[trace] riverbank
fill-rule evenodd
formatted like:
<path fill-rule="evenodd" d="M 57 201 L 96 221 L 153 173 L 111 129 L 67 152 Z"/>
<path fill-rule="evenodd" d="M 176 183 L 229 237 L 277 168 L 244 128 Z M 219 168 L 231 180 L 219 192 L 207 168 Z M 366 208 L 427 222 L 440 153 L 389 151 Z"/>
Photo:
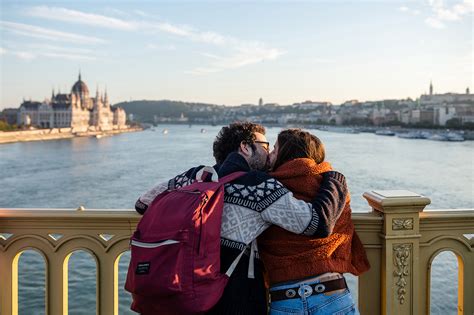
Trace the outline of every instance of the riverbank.
<path fill-rule="evenodd" d="M 38 141 L 42 141 L 63 139 L 67 139 L 77 137 L 91 137 L 93 136 L 99 138 L 106 136 L 110 136 L 123 133 L 142 131 L 144 128 L 136 127 L 130 127 L 125 129 L 118 129 L 103 131 L 95 131 L 75 132 L 70 128 L 63 128 L 41 129 L 29 130 L 0 132 L 0 144 L 4 144 L 17 142 Z"/>
<path fill-rule="evenodd" d="M 309 124 L 279 123 L 263 122 L 264 127 L 289 128 L 315 129 L 329 132 L 354 134 L 361 133 L 373 133 L 379 135 L 396 136 L 407 139 L 423 139 L 441 141 L 474 141 L 474 130 L 466 129 L 431 128 L 419 128 L 395 126 L 386 127 L 384 126 L 362 126 L 352 125 L 348 126 L 336 125 Z M 147 123 L 141 123 L 144 128 L 147 129 L 157 130 L 158 126 L 175 125 L 189 125 L 190 127 L 194 125 L 207 126 L 216 126 L 216 124 L 200 124 L 173 122 L 158 125 Z M 218 125 L 224 125 L 227 123 L 217 124 Z"/>

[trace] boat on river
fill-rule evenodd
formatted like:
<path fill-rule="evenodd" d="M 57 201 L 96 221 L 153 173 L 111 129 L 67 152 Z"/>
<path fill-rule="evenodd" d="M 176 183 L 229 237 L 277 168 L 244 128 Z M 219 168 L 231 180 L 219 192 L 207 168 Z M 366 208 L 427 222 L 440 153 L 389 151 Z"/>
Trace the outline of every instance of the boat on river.
<path fill-rule="evenodd" d="M 416 131 L 412 132 L 399 133 L 396 135 L 400 138 L 409 139 L 424 139 L 427 137 L 421 132 Z"/>
<path fill-rule="evenodd" d="M 449 133 L 444 133 L 434 134 L 426 138 L 429 140 L 437 141 L 441 141 L 460 142 L 465 141 L 464 137 L 461 134 L 452 132 L 447 132 Z"/>
<path fill-rule="evenodd" d="M 340 127 L 328 126 L 324 126 L 326 127 L 321 127 L 320 130 L 331 132 L 340 133 L 358 134 L 359 132 L 358 130 L 353 128 L 347 127 Z"/>
<path fill-rule="evenodd" d="M 377 135 L 388 136 L 395 136 L 395 132 L 394 132 L 390 130 L 384 129 L 382 130 L 378 130 L 374 133 Z"/>

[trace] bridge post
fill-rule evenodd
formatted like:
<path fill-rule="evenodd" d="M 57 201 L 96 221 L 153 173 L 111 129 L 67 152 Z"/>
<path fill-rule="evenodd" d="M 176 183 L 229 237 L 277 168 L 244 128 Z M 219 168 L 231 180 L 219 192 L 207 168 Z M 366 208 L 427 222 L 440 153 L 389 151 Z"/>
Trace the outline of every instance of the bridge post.
<path fill-rule="evenodd" d="M 380 235 L 382 244 L 381 271 L 380 279 L 381 283 L 381 307 L 383 315 L 394 315 L 405 314 L 409 315 L 426 314 L 430 311 L 421 301 L 420 294 L 427 294 L 426 290 L 420 290 L 424 285 L 420 283 L 419 252 L 420 231 L 419 224 L 419 213 L 430 203 L 430 199 L 406 190 L 388 190 L 384 191 L 375 191 L 367 192 L 363 195 L 374 210 L 382 213 L 384 217 L 384 224 Z"/>

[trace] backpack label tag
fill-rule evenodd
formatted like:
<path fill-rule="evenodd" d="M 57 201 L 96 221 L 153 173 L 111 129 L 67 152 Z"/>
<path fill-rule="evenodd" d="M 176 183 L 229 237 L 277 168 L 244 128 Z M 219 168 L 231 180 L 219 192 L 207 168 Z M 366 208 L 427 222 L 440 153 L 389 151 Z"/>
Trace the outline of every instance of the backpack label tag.
<path fill-rule="evenodd" d="M 135 273 L 138 275 L 149 274 L 150 266 L 150 262 L 140 262 L 142 263 L 138 263 Z"/>

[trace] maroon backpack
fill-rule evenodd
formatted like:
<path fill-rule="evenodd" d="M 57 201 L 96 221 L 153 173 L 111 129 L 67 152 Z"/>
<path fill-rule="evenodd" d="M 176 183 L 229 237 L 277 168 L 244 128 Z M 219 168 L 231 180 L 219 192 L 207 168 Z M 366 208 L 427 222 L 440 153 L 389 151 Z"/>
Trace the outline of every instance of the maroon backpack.
<path fill-rule="evenodd" d="M 163 192 L 154 199 L 140 221 L 131 239 L 131 258 L 125 285 L 125 289 L 132 293 L 133 300 L 131 309 L 142 314 L 196 314 L 206 312 L 216 304 L 221 297 L 229 277 L 242 255 L 243 251 L 224 275 L 220 271 L 220 236 L 225 184 L 245 174 L 244 172 L 236 172 L 224 177 L 217 182 L 199 182 L 174 190 Z"/>

